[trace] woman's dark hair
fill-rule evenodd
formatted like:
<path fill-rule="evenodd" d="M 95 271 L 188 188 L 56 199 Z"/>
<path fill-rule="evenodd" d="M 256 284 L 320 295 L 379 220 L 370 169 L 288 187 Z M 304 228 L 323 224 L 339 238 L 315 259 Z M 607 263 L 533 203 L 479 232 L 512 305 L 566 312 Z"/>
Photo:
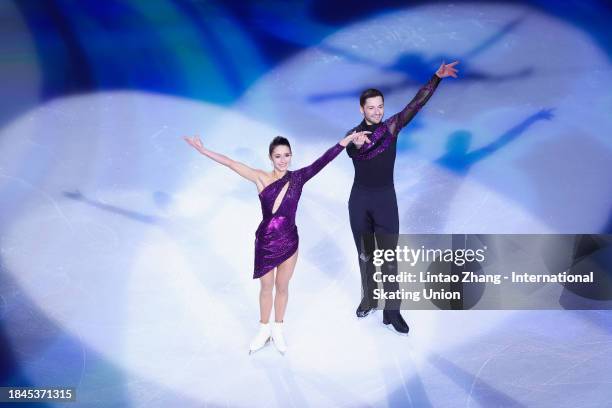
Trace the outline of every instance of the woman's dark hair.
<path fill-rule="evenodd" d="M 360 96 L 360 106 L 362 107 L 365 105 L 366 99 L 379 96 L 383 99 L 383 103 L 384 101 L 384 97 L 381 91 L 377 89 L 371 88 L 362 92 Z"/>
<path fill-rule="evenodd" d="M 269 146 L 269 155 L 271 156 L 273 151 L 276 146 L 283 145 L 287 146 L 291 152 L 291 147 L 289 141 L 284 137 L 280 136 L 276 136 L 272 141 Z"/>

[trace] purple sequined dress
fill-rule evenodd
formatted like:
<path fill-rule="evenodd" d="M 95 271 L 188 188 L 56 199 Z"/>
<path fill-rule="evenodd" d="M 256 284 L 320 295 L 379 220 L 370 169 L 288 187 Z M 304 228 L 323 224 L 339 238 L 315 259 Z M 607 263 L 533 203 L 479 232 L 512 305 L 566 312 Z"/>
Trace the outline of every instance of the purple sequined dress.
<path fill-rule="evenodd" d="M 287 171 L 284 176 L 264 188 L 259 195 L 261 203 L 263 219 L 256 232 L 255 247 L 254 279 L 259 278 L 289 258 L 297 251 L 299 240 L 295 218 L 299 200 L 303 185 L 322 169 L 344 149 L 340 144 L 336 144 L 310 165 L 295 171 Z M 272 212 L 275 201 L 287 183 L 289 184 L 284 196 L 276 212 Z"/>

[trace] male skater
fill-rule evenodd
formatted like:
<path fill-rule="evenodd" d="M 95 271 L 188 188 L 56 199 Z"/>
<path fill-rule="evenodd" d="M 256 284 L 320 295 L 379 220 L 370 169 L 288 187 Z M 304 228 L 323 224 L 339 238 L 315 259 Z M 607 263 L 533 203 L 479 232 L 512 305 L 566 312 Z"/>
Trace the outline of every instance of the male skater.
<path fill-rule="evenodd" d="M 349 214 L 351 227 L 358 253 L 363 292 L 361 301 L 356 311 L 357 317 L 361 318 L 366 316 L 377 306 L 370 303 L 377 284 L 373 281 L 374 267 L 372 260 L 374 248 L 395 249 L 399 230 L 399 217 L 393 175 L 396 152 L 397 136 L 401 129 L 406 126 L 431 97 L 442 78 L 449 76 L 456 78 L 457 71 L 454 67 L 458 61 L 448 64 L 442 64 L 426 85 L 422 87 L 406 107 L 400 112 L 383 121 L 384 109 L 384 96 L 378 89 L 368 89 L 360 95 L 360 110 L 364 118 L 362 122 L 347 133 L 366 131 L 373 132 L 368 136 L 361 136 L 347 146 L 347 153 L 352 159 L 356 171 L 349 201 Z M 409 327 L 399 312 L 401 300 L 386 300 L 383 315 L 383 324 L 391 325 L 398 334 L 408 334 Z M 381 272 L 385 275 L 397 274 L 396 262 L 384 262 Z M 397 283 L 385 283 L 384 287 L 385 291 L 395 291 L 399 287 Z"/>

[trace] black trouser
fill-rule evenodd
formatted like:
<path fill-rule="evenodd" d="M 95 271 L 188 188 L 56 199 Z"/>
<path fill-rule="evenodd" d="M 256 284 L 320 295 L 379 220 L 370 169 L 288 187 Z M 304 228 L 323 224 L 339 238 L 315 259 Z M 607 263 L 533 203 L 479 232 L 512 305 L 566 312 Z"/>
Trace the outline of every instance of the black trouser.
<path fill-rule="evenodd" d="M 354 183 L 349 200 L 349 214 L 351 227 L 358 255 L 358 260 L 360 268 L 362 287 L 362 297 L 372 299 L 374 291 L 378 285 L 373 278 L 375 267 L 373 263 L 373 253 L 375 249 L 391 249 L 395 251 L 397 244 L 397 235 L 399 231 L 399 219 L 397 201 L 394 186 L 375 189 L 363 187 Z M 385 262 L 381 267 L 382 275 L 397 275 L 397 262 L 393 262 Z M 400 310 L 401 300 L 386 300 L 385 305 L 385 310 Z M 382 285 L 386 292 L 398 291 L 399 287 L 397 283 L 386 282 Z M 371 304 L 371 307 L 376 307 L 376 304 Z"/>

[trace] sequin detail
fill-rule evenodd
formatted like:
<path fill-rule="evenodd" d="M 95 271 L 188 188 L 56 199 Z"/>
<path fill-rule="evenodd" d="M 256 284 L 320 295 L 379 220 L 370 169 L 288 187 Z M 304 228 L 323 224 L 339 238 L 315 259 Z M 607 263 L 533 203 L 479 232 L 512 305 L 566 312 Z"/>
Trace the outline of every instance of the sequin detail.
<path fill-rule="evenodd" d="M 255 234 L 255 258 L 253 279 L 259 278 L 292 256 L 298 250 L 299 238 L 295 218 L 299 201 L 304 184 L 320 171 L 344 149 L 341 145 L 337 144 L 325 152 L 322 156 L 310 165 L 295 171 L 287 171 L 284 176 L 264 188 L 259 195 L 263 218 Z M 288 182 L 289 185 L 276 211 L 272 212 L 275 200 Z"/>
<path fill-rule="evenodd" d="M 433 75 L 429 82 L 420 88 L 416 95 L 406 106 L 402 111 L 394 115 L 379 125 L 377 129 L 370 135 L 370 143 L 365 143 L 356 152 L 349 155 L 355 160 L 368 160 L 373 158 L 385 151 L 402 128 L 407 125 L 418 112 L 428 101 L 438 86 L 440 79 L 437 75 Z"/>
<path fill-rule="evenodd" d="M 383 122 L 370 136 L 370 143 L 364 143 L 353 158 L 356 160 L 368 160 L 376 156 L 384 151 L 392 141 L 387 122 Z"/>

